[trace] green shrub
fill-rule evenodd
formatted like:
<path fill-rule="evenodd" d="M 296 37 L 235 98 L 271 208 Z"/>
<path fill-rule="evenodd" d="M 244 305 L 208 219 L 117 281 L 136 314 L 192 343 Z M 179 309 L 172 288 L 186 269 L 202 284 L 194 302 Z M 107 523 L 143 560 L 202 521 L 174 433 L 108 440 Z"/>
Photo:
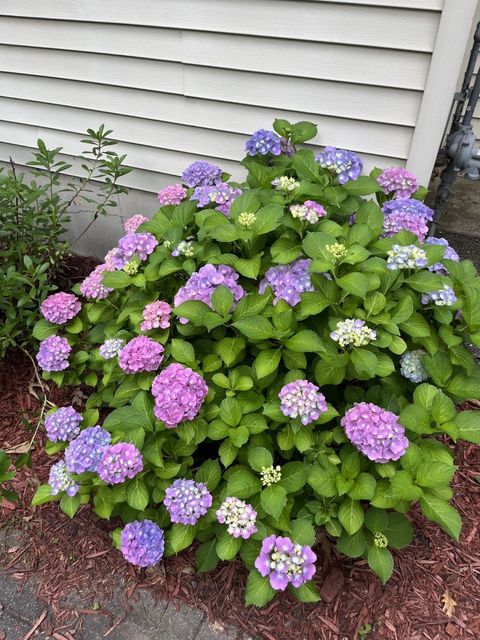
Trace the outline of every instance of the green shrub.
<path fill-rule="evenodd" d="M 165 556 L 177 553 L 197 540 L 198 571 L 212 570 L 219 561 L 240 557 L 249 569 L 245 602 L 262 606 L 275 595 L 268 577 L 262 577 L 254 566 L 266 536 L 287 536 L 300 545 L 313 546 L 321 529 L 344 555 L 365 558 L 384 583 L 393 571 L 391 551 L 408 545 L 414 532 L 406 515 L 414 503 L 455 540 L 460 536 L 461 518 L 450 502 L 455 468 L 450 442 L 460 439 L 480 443 L 480 413 L 456 410 L 455 404 L 466 398 L 480 398 L 480 372 L 465 343 L 469 339 L 480 345 L 479 280 L 472 262 L 443 258 L 445 247 L 419 243 L 417 236 L 405 230 L 384 238 L 384 214 L 372 194 L 383 204 L 386 199 L 377 180 L 380 170 L 339 184 L 343 177 L 316 162 L 313 151 L 293 147 L 315 135 L 314 124 L 274 122 L 287 153 L 249 156 L 243 161 L 249 176 L 230 206 L 229 217 L 210 206 L 198 207 L 195 199 L 163 207 L 131 237 L 119 242 L 116 271 L 108 257 L 102 283 L 112 290 L 106 298 L 86 300 L 80 313 L 63 326 L 72 354 L 59 371 L 43 372 L 58 384 L 83 384 L 91 387 L 81 428 L 97 425 L 101 416 L 113 443 L 130 442 L 141 452 L 144 467 L 124 482 L 105 482 L 93 471 L 70 477 L 71 496 L 59 492 L 60 506 L 69 516 L 90 499 L 98 517 L 120 516 L 126 524 L 147 518 L 165 530 Z M 186 281 L 204 265 L 226 265 L 240 275 L 238 281 L 219 278 L 209 304 L 193 298 L 175 306 L 169 327 L 144 331 L 155 343 L 125 364 L 127 352 L 106 360 L 98 351 L 107 339 L 128 341 L 139 335 L 145 305 L 161 299 L 170 303 Z M 194 397 L 186 394 L 170 400 L 177 380 L 151 391 L 161 355 L 162 367 L 177 362 L 199 373 L 209 388 L 196 417 L 167 429 L 165 407 L 174 414 Z M 172 508 L 164 506 L 165 493 L 178 477 L 206 484 L 214 504 L 193 526 L 171 521 Z M 351 407 L 365 401 L 385 410 L 398 427 L 397 441 L 390 430 L 378 435 L 385 458 L 375 451 L 368 458 L 368 436 L 375 423 L 371 414 L 360 428 L 367 441 L 354 446 L 347 435 Z M 300 379 L 316 384 L 327 401 L 315 418 L 288 418 L 278 396 L 284 385 Z M 247 539 L 232 537 L 215 513 L 228 495 L 249 502 L 257 513 L 255 533 Z M 271 286 L 258 286 L 269 269 L 308 258 L 309 274 L 285 282 L 284 299 L 275 300 Z M 353 345 L 340 346 L 336 329 L 346 318 L 366 322 L 367 332 Z M 290 206 L 310 199 L 323 206 L 329 214 L 310 224 L 291 215 Z M 392 246 L 410 246 L 418 268 L 393 269 Z M 124 248 L 148 232 L 159 242 L 149 256 L 134 255 Z M 418 384 L 400 374 L 405 352 L 421 352 L 409 376 L 418 378 Z M 41 319 L 33 333 L 41 341 L 59 333 L 59 327 Z M 318 600 L 312 582 L 291 589 L 302 601 Z M 422 296 L 435 291 L 449 292 L 445 301 L 454 305 L 422 302 Z M 126 374 L 139 360 L 152 358 L 154 370 Z M 44 484 L 35 495 L 34 505 L 52 499 L 50 487 Z M 67 443 L 50 442 L 49 453 L 65 451 Z M 125 551 L 119 530 L 113 531 L 114 542 Z M 194 390 L 201 398 L 203 385 L 199 379 Z M 279 182 L 292 190 L 273 188 L 271 181 Z M 426 191 L 416 191 L 413 208 Z"/>
<path fill-rule="evenodd" d="M 28 162 L 35 180 L 20 172 L 12 160 L 11 169 L 4 173 L 0 168 L 0 358 L 4 356 L 8 348 L 17 346 L 22 347 L 32 344 L 31 330 L 39 316 L 38 305 L 56 288 L 54 281 L 69 252 L 69 245 L 63 237 L 70 219 L 70 207 L 81 198 L 91 211 L 92 222 L 117 204 L 114 197 L 126 192 L 125 188 L 118 185 L 118 180 L 129 171 L 123 164 L 125 157 L 110 151 L 111 145 L 116 144 L 102 125 L 96 132 L 89 128 L 83 141 L 89 148 L 81 157 L 84 176 L 75 183 L 67 184 L 61 181 L 61 177 L 72 165 L 58 159 L 62 148 L 48 149 L 42 140 L 38 140 L 32 161 Z M 92 192 L 91 180 L 102 179 L 103 183 Z"/>

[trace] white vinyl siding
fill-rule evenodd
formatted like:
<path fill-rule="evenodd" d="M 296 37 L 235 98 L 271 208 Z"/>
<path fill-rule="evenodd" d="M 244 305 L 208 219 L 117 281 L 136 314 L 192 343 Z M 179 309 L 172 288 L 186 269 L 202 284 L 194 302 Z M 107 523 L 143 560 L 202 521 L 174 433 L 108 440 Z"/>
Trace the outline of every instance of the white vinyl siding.
<path fill-rule="evenodd" d="M 25 163 L 38 136 L 50 146 L 62 146 L 66 160 L 81 152 L 80 133 L 103 122 L 113 131 L 134 170 L 123 182 L 130 187 L 150 193 L 178 178 L 185 166 L 196 159 L 211 159 L 239 179 L 245 174 L 239 163 L 247 136 L 260 127 L 269 128 L 274 117 L 317 122 L 319 131 L 313 145 L 334 145 L 361 153 L 367 171 L 376 166 L 403 165 L 411 160 L 411 147 L 428 80 L 444 8 L 454 0 L 205 0 L 83 0 L 77 3 L 70 0 L 1 0 L 0 9 L 0 163 L 11 157 Z M 421 179 L 428 178 L 428 157 L 420 167 Z M 476 0 L 461 0 L 468 5 Z"/>

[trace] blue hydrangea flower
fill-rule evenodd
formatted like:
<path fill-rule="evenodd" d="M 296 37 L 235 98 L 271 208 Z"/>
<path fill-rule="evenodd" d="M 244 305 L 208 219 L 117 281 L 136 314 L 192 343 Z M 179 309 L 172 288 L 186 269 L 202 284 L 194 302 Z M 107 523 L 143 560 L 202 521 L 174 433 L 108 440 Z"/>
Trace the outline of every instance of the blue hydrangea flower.
<path fill-rule="evenodd" d="M 164 549 L 164 532 L 157 524 L 147 519 L 144 520 L 131 522 L 126 525 L 122 531 L 120 537 L 120 549 L 125 559 L 136 566 L 143 567 L 153 566 L 159 562 L 163 555 Z"/>
<path fill-rule="evenodd" d="M 99 426 L 85 428 L 70 444 L 65 453 L 65 460 L 67 468 L 70 473 L 80 474 L 87 471 L 96 472 L 105 447 L 110 444 L 111 436 L 108 432 Z"/>
<path fill-rule="evenodd" d="M 99 348 L 100 355 L 107 360 L 111 359 L 117 356 L 125 344 L 125 341 L 122 339 L 115 338 L 111 339 L 107 339 Z"/>
<path fill-rule="evenodd" d="M 391 270 L 412 269 L 427 267 L 428 262 L 427 255 L 425 251 L 413 245 L 408 245 L 404 246 L 395 244 L 390 251 L 387 252 L 388 257 L 387 262 L 387 268 Z"/>
<path fill-rule="evenodd" d="M 183 183 L 189 187 L 193 187 L 211 185 L 220 180 L 221 178 L 222 171 L 220 167 L 211 163 L 204 161 L 196 161 L 187 167 L 182 174 Z"/>
<path fill-rule="evenodd" d="M 306 291 L 313 291 L 314 288 L 310 280 L 309 267 L 312 260 L 306 259 L 300 259 L 288 265 L 280 265 L 269 268 L 259 286 L 259 293 L 264 293 L 267 287 L 270 287 L 274 293 L 274 305 L 281 299 L 285 300 L 290 306 L 295 306 L 300 300 L 300 294 Z"/>
<path fill-rule="evenodd" d="M 426 239 L 425 243 L 432 245 L 440 245 L 445 247 L 443 259 L 451 260 L 456 262 L 460 261 L 460 258 L 456 251 L 449 245 L 448 241 L 444 238 L 438 238 L 433 236 Z M 444 265 L 440 262 L 437 262 L 429 267 L 429 270 L 437 273 L 441 275 L 447 275 L 448 271 Z"/>
<path fill-rule="evenodd" d="M 54 496 L 64 491 L 68 496 L 73 497 L 77 492 L 79 488 L 68 472 L 65 462 L 62 460 L 51 466 L 48 483 L 51 488 L 51 495 Z"/>
<path fill-rule="evenodd" d="M 75 411 L 75 409 L 71 406 L 66 407 L 62 407 L 47 416 L 45 420 L 45 426 L 48 438 L 51 442 L 64 441 L 69 441 L 76 437 L 80 432 L 80 424 L 82 421 L 82 415 Z"/>
<path fill-rule="evenodd" d="M 315 159 L 322 167 L 327 169 L 336 174 L 339 184 L 343 184 L 350 180 L 356 180 L 359 176 L 363 168 L 363 163 L 359 156 L 353 152 L 336 148 L 331 146 L 326 146 L 323 152 L 318 153 Z"/>
<path fill-rule="evenodd" d="M 445 284 L 443 289 L 426 293 L 422 295 L 422 304 L 427 304 L 433 302 L 437 306 L 452 306 L 457 300 L 454 290 L 450 287 Z"/>
<path fill-rule="evenodd" d="M 412 351 L 408 351 L 403 354 L 400 359 L 400 371 L 401 375 L 417 384 L 428 379 L 428 373 L 423 364 L 423 358 L 426 354 L 426 352 L 422 350 L 416 350 Z"/>
<path fill-rule="evenodd" d="M 276 156 L 280 155 L 282 152 L 282 139 L 273 131 L 262 129 L 255 131 L 246 143 L 245 150 L 250 156 L 261 155 L 267 155 L 269 152 Z"/>

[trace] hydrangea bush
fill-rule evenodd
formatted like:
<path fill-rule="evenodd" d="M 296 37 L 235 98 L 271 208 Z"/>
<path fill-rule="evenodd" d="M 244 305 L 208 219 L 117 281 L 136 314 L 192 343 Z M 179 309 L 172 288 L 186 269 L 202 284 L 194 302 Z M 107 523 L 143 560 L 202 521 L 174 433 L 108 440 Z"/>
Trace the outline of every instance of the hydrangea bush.
<path fill-rule="evenodd" d="M 113 541 L 128 561 L 145 568 L 195 543 L 198 571 L 212 570 L 218 563 L 239 557 L 249 569 L 245 602 L 261 606 L 286 587 L 306 603 L 318 600 L 313 578 L 323 560 L 316 543 L 324 535 L 348 556 L 365 558 L 384 583 L 394 570 L 391 550 L 408 546 L 414 533 L 407 514 L 414 504 L 449 535 L 459 538 L 461 524 L 450 486 L 455 470 L 452 444 L 460 439 L 480 443 L 480 413 L 455 409 L 463 399 L 480 398 L 480 373 L 466 343 L 480 344 L 480 283 L 472 262 L 460 260 L 444 241 L 424 241 L 431 213 L 413 175 L 398 167 L 361 176 L 362 160 L 354 153 L 329 147 L 320 154 L 297 146 L 316 135 L 315 125 L 276 120 L 273 131 L 260 130 L 246 143 L 247 182 L 237 185 L 215 165 L 199 161 L 185 170 L 181 183 L 160 192 L 161 209 L 148 221 L 136 216 L 116 248 L 73 294 L 45 302 L 34 334 L 41 342 L 37 358 L 45 378 L 60 384 L 81 384 L 91 388 L 81 423 L 68 407 L 47 417 L 48 452 L 63 455 L 52 468 L 50 483 L 38 489 L 34 504 L 58 498 L 63 511 L 72 517 L 81 504 L 91 502 L 98 517 L 122 519 L 126 526 L 112 530 Z"/>

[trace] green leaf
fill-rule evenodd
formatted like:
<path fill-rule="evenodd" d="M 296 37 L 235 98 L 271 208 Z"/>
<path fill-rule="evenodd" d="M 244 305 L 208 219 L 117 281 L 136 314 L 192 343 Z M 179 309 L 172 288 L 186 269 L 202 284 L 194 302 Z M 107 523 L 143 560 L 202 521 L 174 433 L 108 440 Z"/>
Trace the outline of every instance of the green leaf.
<path fill-rule="evenodd" d="M 273 465 L 273 457 L 270 451 L 263 447 L 254 447 L 249 449 L 247 459 L 248 457 L 248 463 L 254 471 L 259 472 L 264 468 L 269 467 Z M 283 468 L 282 470 L 282 477 L 283 475 Z"/>
<path fill-rule="evenodd" d="M 316 534 L 314 526 L 312 525 L 310 521 L 303 519 L 295 519 L 291 524 L 291 539 L 296 543 L 303 545 L 314 546 L 316 539 Z"/>
<path fill-rule="evenodd" d="M 203 543 L 197 548 L 196 555 L 196 568 L 199 573 L 212 571 L 218 564 L 219 560 L 216 550 L 216 546 L 217 542 L 216 537 Z"/>
<path fill-rule="evenodd" d="M 253 605 L 258 607 L 262 607 L 272 600 L 276 592 L 270 585 L 268 577 L 263 578 L 256 569 L 250 571 L 247 579 L 245 593 L 245 603 L 247 607 Z"/>
<path fill-rule="evenodd" d="M 286 341 L 285 345 L 289 350 L 302 353 L 317 352 L 325 352 L 325 348 L 319 335 L 315 331 L 309 330 L 301 330 Z"/>
<path fill-rule="evenodd" d="M 149 499 L 149 495 L 148 490 L 144 482 L 141 478 L 135 477 L 129 484 L 127 490 L 127 504 L 134 509 L 141 511 L 145 510 L 148 505 Z"/>
<path fill-rule="evenodd" d="M 364 512 L 359 502 L 347 497 L 341 503 L 338 510 L 338 519 L 346 531 L 351 535 L 357 532 L 361 527 L 364 521 Z"/>
<path fill-rule="evenodd" d="M 393 571 L 393 559 L 391 554 L 387 548 L 378 547 L 374 543 L 369 549 L 367 558 L 370 568 L 377 574 L 383 585 L 387 582 L 391 576 Z"/>
<path fill-rule="evenodd" d="M 415 338 L 430 337 L 430 328 L 428 323 L 421 315 L 417 313 L 413 313 L 407 321 L 398 324 L 401 331 Z"/>
<path fill-rule="evenodd" d="M 299 461 L 293 461 L 282 465 L 282 476 L 280 484 L 288 493 L 293 493 L 302 489 L 305 485 L 310 472 L 310 465 Z"/>
<path fill-rule="evenodd" d="M 298 258 L 301 254 L 301 243 L 294 239 L 287 237 L 281 237 L 271 246 L 270 251 L 273 262 L 277 264 L 289 264 Z"/>
<path fill-rule="evenodd" d="M 242 413 L 241 406 L 237 400 L 230 397 L 228 397 L 221 401 L 220 407 L 220 411 L 219 416 L 227 425 L 233 427 L 237 426 L 240 422 L 242 417 Z"/>
<path fill-rule="evenodd" d="M 115 289 L 119 289 L 127 287 L 132 284 L 132 277 L 125 272 L 120 270 L 110 272 L 106 272 L 103 274 L 102 283 L 107 287 Z"/>
<path fill-rule="evenodd" d="M 275 350 L 267 350 L 261 351 L 254 361 L 254 367 L 255 373 L 258 379 L 261 379 L 266 377 L 277 371 L 280 361 L 282 353 L 280 349 Z"/>
<path fill-rule="evenodd" d="M 167 541 L 167 548 L 170 553 L 176 554 L 191 545 L 195 536 L 195 527 L 191 526 L 174 523 L 166 535 Z"/>
<path fill-rule="evenodd" d="M 44 504 L 48 502 L 54 501 L 59 499 L 59 496 L 52 496 L 51 492 L 51 488 L 48 484 L 44 484 L 39 486 L 36 491 L 32 499 L 32 506 L 38 506 Z"/>
<path fill-rule="evenodd" d="M 400 412 L 400 423 L 410 430 L 416 433 L 425 434 L 432 433 L 430 414 L 427 410 L 416 404 L 408 405 Z"/>
<path fill-rule="evenodd" d="M 418 385 L 415 389 L 413 396 L 415 404 L 418 404 L 426 410 L 430 412 L 432 407 L 434 398 L 441 392 L 437 387 L 426 383 L 422 384 Z"/>
<path fill-rule="evenodd" d="M 317 315 L 329 306 L 330 302 L 321 292 L 305 292 L 301 294 L 301 301 L 298 314 L 303 318 L 313 315 Z"/>
<path fill-rule="evenodd" d="M 452 367 L 449 358 L 446 353 L 437 352 L 434 354 L 428 354 L 423 357 L 423 364 L 435 384 L 439 386 L 445 386 L 452 373 Z"/>
<path fill-rule="evenodd" d="M 476 444 L 480 444 L 480 411 L 462 411 L 455 417 L 455 423 L 459 429 L 459 438 Z"/>
<path fill-rule="evenodd" d="M 366 294 L 371 289 L 369 278 L 365 275 L 357 272 L 353 272 L 336 279 L 336 283 L 346 292 L 361 298 L 365 298 Z"/>
<path fill-rule="evenodd" d="M 448 388 L 449 393 L 460 398 L 471 400 L 476 399 L 480 399 L 480 375 L 476 374 L 467 377 L 465 374 L 459 374 L 450 381 Z"/>
<path fill-rule="evenodd" d="M 399 500 L 414 501 L 420 498 L 423 494 L 422 489 L 414 485 L 412 475 L 406 470 L 404 471 L 398 471 L 390 480 L 390 490 L 389 492 L 392 497 Z"/>
<path fill-rule="evenodd" d="M 170 343 L 171 347 L 171 355 L 174 360 L 179 363 L 188 365 L 190 367 L 195 365 L 195 353 L 192 345 L 188 342 L 177 338 L 173 338 Z"/>
<path fill-rule="evenodd" d="M 258 316 L 265 308 L 269 301 L 269 296 L 266 294 L 250 293 L 239 300 L 234 312 L 234 320 L 236 321 L 242 318 L 250 316 Z"/>
<path fill-rule="evenodd" d="M 276 332 L 272 324 L 267 319 L 262 316 L 257 316 L 253 317 L 247 317 L 236 320 L 233 324 L 237 329 L 251 340 L 255 341 L 259 341 L 271 338 L 275 336 Z"/>
<path fill-rule="evenodd" d="M 426 293 L 439 290 L 443 288 L 443 282 L 441 277 L 433 273 L 426 270 L 421 270 L 406 279 L 405 282 L 413 289 L 421 293 Z"/>
<path fill-rule="evenodd" d="M 414 309 L 413 302 L 410 297 L 406 296 L 407 297 L 402 298 L 394 308 L 391 313 L 391 322 L 396 325 L 407 321 L 412 316 Z"/>
<path fill-rule="evenodd" d="M 448 503 L 434 495 L 425 493 L 420 500 L 420 506 L 425 517 L 432 521 L 437 523 L 446 533 L 458 541 L 461 529 L 461 519 L 457 510 Z"/>
<path fill-rule="evenodd" d="M 234 263 L 234 267 L 236 271 L 242 275 L 247 278 L 256 279 L 259 273 L 261 265 L 261 257 L 258 253 L 257 255 L 250 259 L 237 258 Z"/>
<path fill-rule="evenodd" d="M 220 460 L 224 467 L 230 466 L 236 458 L 239 450 L 229 439 L 225 439 L 222 443 L 219 448 L 219 456 Z"/>
<path fill-rule="evenodd" d="M 105 519 L 109 519 L 112 513 L 115 503 L 111 491 L 108 487 L 99 487 L 99 488 L 94 496 L 94 512 L 100 517 Z"/>
<path fill-rule="evenodd" d="M 382 509 L 379 509 L 374 507 L 370 507 L 365 514 L 365 525 L 370 532 L 374 533 L 379 532 L 383 532 L 388 527 L 389 521 L 389 516 L 387 512 Z"/>
<path fill-rule="evenodd" d="M 217 554 L 220 559 L 226 561 L 230 561 L 234 559 L 238 553 L 242 545 L 242 539 L 235 538 L 226 532 L 222 532 L 219 537 L 215 549 Z"/>
<path fill-rule="evenodd" d="M 310 603 L 319 602 L 321 598 L 317 591 L 315 584 L 311 579 L 310 581 L 303 583 L 299 588 L 290 587 L 291 593 L 300 601 L 306 603 Z"/>
<path fill-rule="evenodd" d="M 261 235 L 269 233 L 275 230 L 280 225 L 280 221 L 283 215 L 283 206 L 276 204 L 269 204 L 257 211 L 256 216 L 256 220 L 252 228 L 255 235 Z"/>
<path fill-rule="evenodd" d="M 376 179 L 370 176 L 360 176 L 356 179 L 347 181 L 342 187 L 351 195 L 358 196 L 363 196 L 372 194 L 378 192 L 382 191 L 382 187 L 379 184 Z"/>
<path fill-rule="evenodd" d="M 457 414 L 454 402 L 444 394 L 439 392 L 433 399 L 431 410 L 432 417 L 437 424 L 438 425 L 454 420 Z"/>
<path fill-rule="evenodd" d="M 227 490 L 227 494 L 243 499 L 250 497 L 261 490 L 262 486 L 260 479 L 247 470 L 241 469 L 233 472 L 228 479 Z"/>
<path fill-rule="evenodd" d="M 302 149 L 293 156 L 292 163 L 294 169 L 301 180 L 306 180 L 313 183 L 317 182 L 320 174 L 320 166 L 315 160 L 313 152 L 308 149 Z"/>
<path fill-rule="evenodd" d="M 225 322 L 224 318 L 212 311 L 207 305 L 200 301 L 196 300 L 191 300 L 182 303 L 172 311 L 180 318 L 187 318 L 194 326 L 205 326 L 209 331 Z"/>
<path fill-rule="evenodd" d="M 261 493 L 261 504 L 264 510 L 275 519 L 278 519 L 284 508 L 287 500 L 287 495 L 285 490 L 280 484 L 274 484 L 263 489 Z"/>
<path fill-rule="evenodd" d="M 211 300 L 214 310 L 223 316 L 227 316 L 229 313 L 233 305 L 233 295 L 231 290 L 222 285 L 217 287 L 212 295 Z"/>
<path fill-rule="evenodd" d="M 416 478 L 416 483 L 422 487 L 431 488 L 449 484 L 453 478 L 456 468 L 456 467 L 445 463 L 433 461 L 428 461 L 419 465 L 415 472 Z"/>
<path fill-rule="evenodd" d="M 246 343 L 243 337 L 238 337 L 234 338 L 224 338 L 214 345 L 214 352 L 221 357 L 223 361 L 227 366 L 231 366 L 237 359 L 245 348 Z"/>
<path fill-rule="evenodd" d="M 317 126 L 310 122 L 305 121 L 301 121 L 296 123 L 291 126 L 291 130 L 290 137 L 292 144 L 296 144 L 303 143 L 314 138 L 317 134 Z M 301 150 L 299 153 L 305 150 Z"/>
<path fill-rule="evenodd" d="M 337 385 L 344 381 L 346 368 L 341 358 L 333 358 L 326 360 L 319 360 L 315 367 L 315 378 L 317 383 L 321 386 L 330 384 Z M 344 355 L 348 358 L 348 354 Z"/>
<path fill-rule="evenodd" d="M 342 532 L 336 543 L 337 550 L 347 556 L 354 558 L 361 557 L 365 551 L 366 543 L 365 535 L 363 529 L 361 529 L 351 536 L 345 531 Z"/>
<path fill-rule="evenodd" d="M 412 542 L 414 535 L 413 527 L 408 519 L 405 515 L 398 513 L 392 512 L 388 514 L 389 525 L 382 531 L 387 538 L 389 546 L 395 549 L 400 549 L 406 547 Z"/>
<path fill-rule="evenodd" d="M 358 374 L 361 375 L 365 374 L 374 377 L 377 364 L 377 358 L 375 354 L 367 349 L 363 348 L 353 348 L 351 354 L 351 360 Z"/>
<path fill-rule="evenodd" d="M 220 466 L 217 460 L 206 460 L 199 468 L 195 475 L 196 482 L 200 482 L 205 484 L 210 492 L 212 491 L 217 487 L 221 480 L 222 474 Z"/>
<path fill-rule="evenodd" d="M 51 323 L 44 319 L 40 319 L 34 326 L 33 331 L 33 337 L 38 340 L 41 341 L 45 340 L 46 338 L 57 334 L 58 330 L 58 326 Z"/>
<path fill-rule="evenodd" d="M 318 495 L 325 497 L 333 497 L 337 495 L 337 491 L 335 478 L 338 473 L 335 468 L 328 470 L 328 471 L 318 465 L 314 465 L 308 478 L 308 483 Z"/>
<path fill-rule="evenodd" d="M 375 494 L 376 484 L 376 480 L 370 473 L 363 472 L 358 475 L 352 488 L 348 492 L 349 497 L 356 500 L 371 500 Z"/>
<path fill-rule="evenodd" d="M 73 496 L 68 496 L 67 494 L 63 494 L 60 500 L 60 508 L 68 517 L 73 518 L 77 511 L 81 503 L 81 498 L 78 493 Z"/>

